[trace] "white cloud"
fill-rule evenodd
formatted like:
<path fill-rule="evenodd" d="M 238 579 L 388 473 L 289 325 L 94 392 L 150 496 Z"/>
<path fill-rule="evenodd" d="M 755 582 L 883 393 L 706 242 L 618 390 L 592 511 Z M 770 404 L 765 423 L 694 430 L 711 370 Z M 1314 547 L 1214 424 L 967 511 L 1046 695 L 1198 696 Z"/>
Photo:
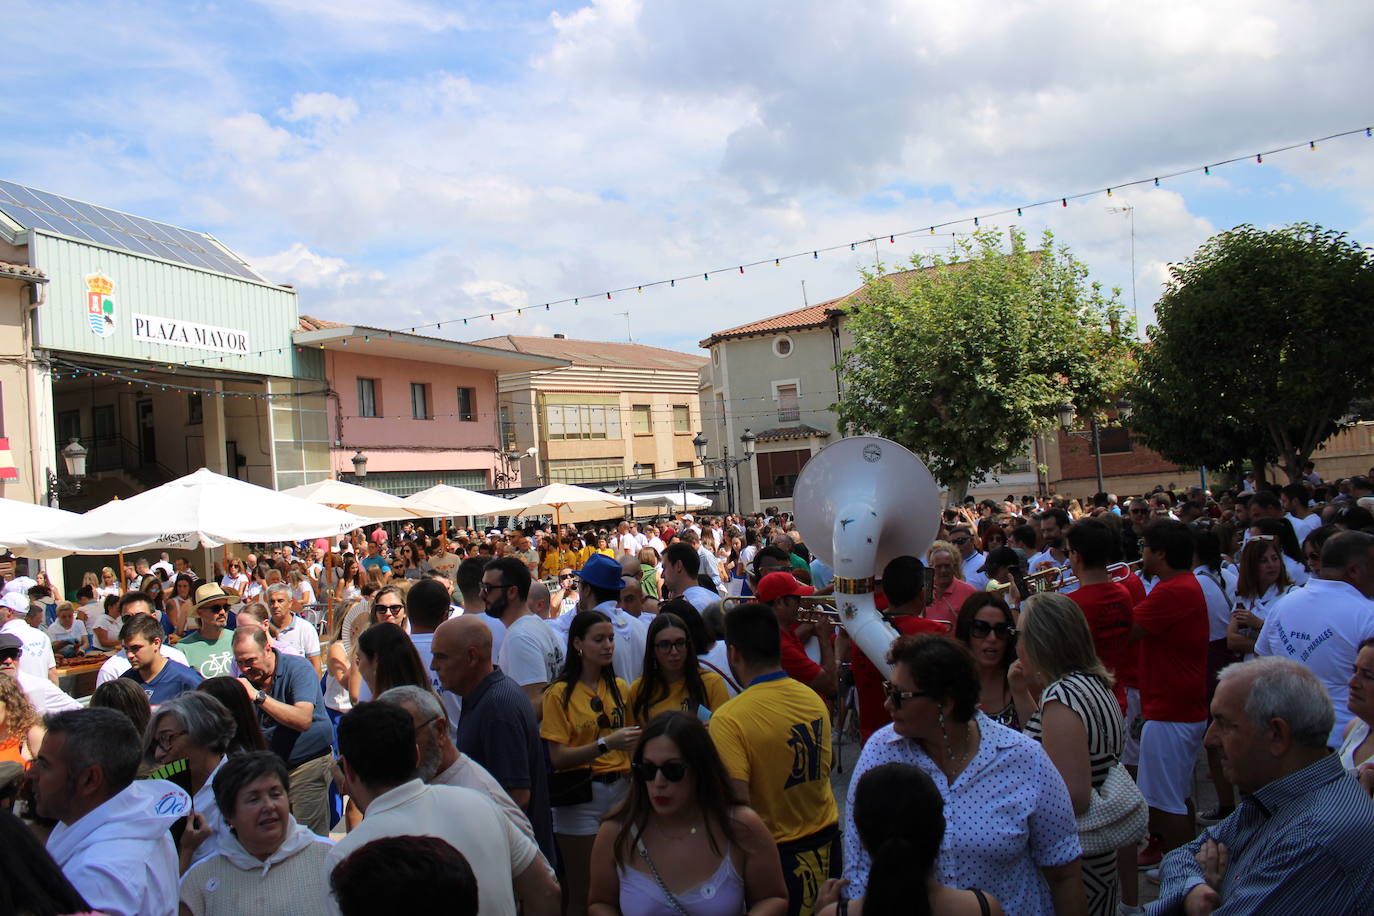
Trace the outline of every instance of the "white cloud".
<path fill-rule="evenodd" d="M 279 112 L 280 117 L 291 122 L 307 120 L 316 120 L 328 122 L 348 123 L 358 114 L 358 105 L 352 98 L 342 98 L 328 91 L 318 93 L 298 93 L 293 95 L 291 107 Z"/>
<path fill-rule="evenodd" d="M 470 336 L 547 327 L 573 335 L 620 338 L 628 308 L 636 339 L 690 348 L 710 331 L 802 305 L 801 281 L 812 303 L 850 291 L 874 246 L 604 300 L 604 291 L 962 217 L 1177 169 L 1346 126 L 1365 112 L 1366 55 L 1349 37 L 1372 31 L 1374 6 L 1331 1 L 1320 14 L 1274 0 L 1105 6 L 1092 0 L 934 3 L 886 0 L 855 6 L 802 2 L 590 0 L 580 8 L 491 25 L 484 8 L 400 0 L 264 0 L 296 67 L 270 57 L 239 62 L 241 48 L 177 27 L 159 33 L 156 16 L 76 42 L 164 75 L 125 85 L 85 87 L 70 113 L 74 128 L 55 143 L 15 141 L 0 162 L 24 162 L 46 187 L 209 230 L 237 250 L 276 252 L 250 261 L 273 277 L 300 284 L 303 307 L 322 317 L 378 323 L 377 302 L 396 326 L 533 305 L 539 312 L 453 332 Z M 1033 233 L 1048 225 L 1105 281 L 1131 293 L 1128 217 L 1106 211 L 1123 199 L 1135 206 L 1135 283 L 1144 319 L 1169 262 L 1185 258 L 1207 235 L 1238 222 L 1284 222 L 1336 200 L 1374 229 L 1374 167 L 1359 139 L 1240 167 L 1066 207 L 1029 210 L 1017 221 Z M 949 241 L 919 236 L 877 246 L 884 261 Z M 544 313 L 541 303 L 567 296 L 582 303 Z M 40 22 L 35 35 L 52 40 L 61 29 Z"/>
<path fill-rule="evenodd" d="M 382 271 L 352 268 L 344 259 L 325 256 L 310 250 L 300 243 L 296 243 L 281 252 L 246 258 L 250 264 L 271 282 L 292 285 L 303 289 L 336 291 L 364 283 L 376 283 L 386 279 Z"/>

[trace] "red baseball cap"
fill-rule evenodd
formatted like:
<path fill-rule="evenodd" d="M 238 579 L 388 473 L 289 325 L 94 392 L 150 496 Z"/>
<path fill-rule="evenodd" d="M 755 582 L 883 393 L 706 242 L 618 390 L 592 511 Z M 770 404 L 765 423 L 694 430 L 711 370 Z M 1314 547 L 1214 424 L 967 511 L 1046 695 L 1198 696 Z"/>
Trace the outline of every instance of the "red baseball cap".
<path fill-rule="evenodd" d="M 797 596 L 809 596 L 815 594 L 815 589 L 798 581 L 790 572 L 776 571 L 767 574 L 761 579 L 756 590 L 756 596 L 760 602 L 770 602 L 780 597 L 788 595 Z"/>

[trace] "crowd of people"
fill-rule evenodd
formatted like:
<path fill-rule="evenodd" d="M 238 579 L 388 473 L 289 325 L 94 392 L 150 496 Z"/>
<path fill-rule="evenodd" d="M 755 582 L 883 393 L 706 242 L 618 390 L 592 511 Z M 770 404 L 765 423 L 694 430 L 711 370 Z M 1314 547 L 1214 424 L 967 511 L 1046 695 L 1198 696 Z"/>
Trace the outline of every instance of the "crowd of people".
<path fill-rule="evenodd" d="M 1132 499 L 968 501 L 943 511 L 938 538 L 923 556 L 899 556 L 877 571 L 879 608 L 895 636 L 884 658 L 870 660 L 814 599 L 847 589 L 783 513 L 576 526 L 430 533 L 414 523 L 235 554 L 201 578 L 182 556 L 147 557 L 90 574 L 66 597 L 18 562 L 0 605 L 0 825 L 12 854 L 0 860 L 0 912 L 112 914 L 375 913 L 385 906 L 462 913 L 591 914 L 1098 914 L 1139 913 L 1140 879 L 1159 885 L 1155 913 L 1359 912 L 1374 895 L 1374 871 L 1357 840 L 1374 828 L 1374 522 L 1368 478 L 1221 493 L 1159 491 Z M 94 694 L 79 700 L 60 690 L 61 658 L 99 664 Z M 851 733 L 862 743 L 844 800 L 831 790 L 838 742 Z M 1195 770 L 1204 757 L 1218 805 L 1198 812 Z"/>

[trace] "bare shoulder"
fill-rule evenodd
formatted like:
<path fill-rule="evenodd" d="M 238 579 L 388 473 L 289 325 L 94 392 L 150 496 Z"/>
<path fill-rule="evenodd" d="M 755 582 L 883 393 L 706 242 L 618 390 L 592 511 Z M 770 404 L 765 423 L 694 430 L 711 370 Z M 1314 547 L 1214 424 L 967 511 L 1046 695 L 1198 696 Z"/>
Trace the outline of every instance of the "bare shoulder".
<path fill-rule="evenodd" d="M 761 838 L 767 838 L 767 842 L 772 842 L 771 832 L 758 813 L 752 808 L 746 805 L 736 805 L 731 810 L 731 818 L 742 834 L 742 838 L 751 841 Z"/>
<path fill-rule="evenodd" d="M 932 892 L 930 899 L 932 911 L 953 916 L 980 916 L 982 911 L 977 897 L 973 891 L 940 886 Z M 996 897 L 984 890 L 983 894 L 987 901 L 991 916 L 1005 916 L 1005 912 Z"/>

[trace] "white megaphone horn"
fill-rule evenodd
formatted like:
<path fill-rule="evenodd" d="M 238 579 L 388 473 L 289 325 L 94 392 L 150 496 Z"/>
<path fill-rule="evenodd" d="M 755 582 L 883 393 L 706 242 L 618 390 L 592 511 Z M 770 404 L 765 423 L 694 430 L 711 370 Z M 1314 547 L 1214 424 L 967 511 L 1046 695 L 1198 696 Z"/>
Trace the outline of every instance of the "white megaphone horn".
<path fill-rule="evenodd" d="M 939 529 L 939 490 L 923 461 L 898 443 L 878 437 L 858 436 L 838 440 L 817 453 L 803 466 L 794 488 L 795 521 L 809 549 L 834 570 L 835 600 L 839 618 L 851 639 L 886 677 L 891 675 L 885 657 L 898 632 L 879 615 L 874 599 L 875 577 L 888 562 L 901 555 L 922 558 Z"/>

